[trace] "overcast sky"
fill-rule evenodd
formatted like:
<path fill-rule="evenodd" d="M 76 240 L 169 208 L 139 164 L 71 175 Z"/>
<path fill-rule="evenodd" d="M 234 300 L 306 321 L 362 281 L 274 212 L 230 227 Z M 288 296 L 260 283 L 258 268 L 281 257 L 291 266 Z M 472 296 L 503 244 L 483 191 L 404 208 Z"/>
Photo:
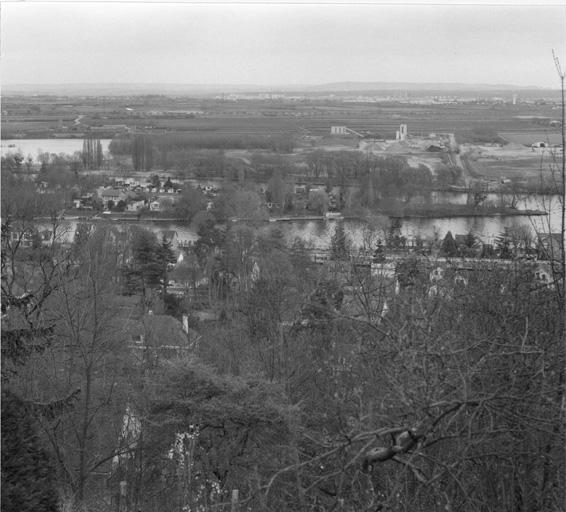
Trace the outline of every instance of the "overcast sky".
<path fill-rule="evenodd" d="M 442 83 L 450 82 L 525 85 L 558 88 L 558 81 L 551 53 L 554 49 L 566 67 L 566 7 L 558 5 L 511 5 L 489 6 L 473 5 L 295 4 L 86 2 L 1 2 L 1 67 L 3 84 L 106 83 L 258 84 L 263 85 L 318 84 L 340 81 Z"/>

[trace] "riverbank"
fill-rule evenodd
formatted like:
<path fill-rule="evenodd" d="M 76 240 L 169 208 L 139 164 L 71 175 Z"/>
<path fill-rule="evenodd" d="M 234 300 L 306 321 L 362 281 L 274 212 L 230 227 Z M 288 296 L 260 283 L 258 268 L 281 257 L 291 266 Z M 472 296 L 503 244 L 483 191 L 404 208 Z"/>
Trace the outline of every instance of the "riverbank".
<path fill-rule="evenodd" d="M 374 211 L 376 214 L 390 217 L 401 218 L 423 218 L 427 219 L 434 218 L 477 217 L 501 217 L 524 216 L 543 216 L 549 213 L 541 210 L 523 210 L 504 207 L 479 207 L 475 208 L 468 205 L 436 205 L 433 207 L 416 207 L 383 209 Z"/>

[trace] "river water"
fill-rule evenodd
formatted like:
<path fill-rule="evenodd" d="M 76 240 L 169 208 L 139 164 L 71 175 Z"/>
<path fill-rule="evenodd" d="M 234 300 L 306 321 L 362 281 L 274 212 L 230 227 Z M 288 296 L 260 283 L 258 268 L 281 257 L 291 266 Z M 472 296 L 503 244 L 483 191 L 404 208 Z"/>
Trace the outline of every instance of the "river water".
<path fill-rule="evenodd" d="M 10 139 L 1 141 L 1 157 L 11 152 L 14 153 L 19 150 L 26 158 L 29 154 L 36 161 L 39 153 L 59 154 L 63 153 L 71 156 L 76 151 L 82 151 L 83 147 L 83 138 L 78 138 L 72 139 L 56 138 L 54 139 Z M 111 139 L 101 139 L 102 151 L 106 152 Z"/>
<path fill-rule="evenodd" d="M 521 210 L 538 210 L 550 212 L 547 216 L 521 216 L 426 218 L 417 218 L 403 219 L 402 234 L 410 239 L 419 235 L 424 238 L 436 236 L 443 239 L 449 230 L 453 235 L 466 234 L 471 231 L 488 243 L 492 242 L 506 227 L 524 227 L 533 235 L 537 232 L 560 231 L 560 200 L 558 196 L 540 195 L 523 199 L 516 207 Z M 82 149 L 83 139 L 15 139 L 1 141 L 2 155 L 20 150 L 24 156 L 31 155 L 34 159 L 38 157 L 38 152 L 61 153 L 71 154 Z M 297 237 L 316 248 L 326 248 L 334 231 L 337 220 L 300 220 L 277 223 L 289 239 Z M 197 239 L 196 231 L 187 223 L 170 223 L 144 221 L 131 223 L 158 233 L 166 228 L 176 230 L 180 240 L 193 241 Z M 355 246 L 363 245 L 366 224 L 359 220 L 344 220 L 344 225 Z M 439 203 L 466 204 L 468 194 L 449 192 L 435 192 L 432 201 Z M 64 238 L 72 241 L 78 220 L 72 219 L 64 221 Z M 218 180 L 186 180 L 202 186 L 222 186 Z M 502 199 L 498 194 L 489 194 L 487 201 L 499 205 Z M 103 150 L 107 150 L 110 139 L 101 139 Z M 113 220 L 112 225 L 121 226 L 127 225 Z M 504 196 L 503 201 L 510 200 Z M 95 221 L 100 223 L 111 221 Z M 266 183 L 261 184 L 265 189 Z"/>
<path fill-rule="evenodd" d="M 484 243 L 494 243 L 495 238 L 502 233 L 505 227 L 514 228 L 521 227 L 526 230 L 534 237 L 535 232 L 560 231 L 559 197 L 546 196 L 542 198 L 530 198 L 522 209 L 544 210 L 550 208 L 551 215 L 539 216 L 530 216 L 526 215 L 516 216 L 433 218 L 413 218 L 403 219 L 402 234 L 410 239 L 418 235 L 423 238 L 443 238 L 449 230 L 454 235 L 463 235 L 472 232 L 481 238 Z M 367 222 L 357 219 L 346 219 L 341 221 L 336 219 L 323 219 L 319 220 L 300 220 L 273 222 L 258 228 L 264 230 L 276 226 L 281 228 L 289 242 L 298 237 L 312 248 L 325 249 L 329 247 L 330 241 L 338 222 L 342 222 L 354 246 L 359 247 L 367 246 L 368 234 Z M 198 237 L 195 229 L 187 222 L 139 221 L 124 222 L 100 219 L 90 221 L 83 219 L 66 219 L 60 229 L 61 239 L 69 242 L 73 240 L 77 224 L 83 222 L 90 222 L 96 225 L 111 225 L 123 230 L 130 226 L 137 226 L 150 230 L 159 236 L 162 230 L 173 230 L 177 232 L 179 240 L 195 242 Z M 384 237 L 384 229 L 387 225 L 387 218 L 377 227 L 375 236 Z M 43 228 L 50 229 L 47 225 L 42 223 Z"/>

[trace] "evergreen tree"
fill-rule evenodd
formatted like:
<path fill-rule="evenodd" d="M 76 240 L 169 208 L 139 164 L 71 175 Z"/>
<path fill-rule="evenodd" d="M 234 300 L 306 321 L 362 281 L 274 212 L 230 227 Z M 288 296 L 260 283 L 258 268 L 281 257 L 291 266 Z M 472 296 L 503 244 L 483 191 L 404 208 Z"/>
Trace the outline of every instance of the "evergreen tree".
<path fill-rule="evenodd" d="M 58 508 L 58 497 L 55 482 L 55 475 L 48 452 L 42 445 L 33 418 L 23 400 L 7 389 L 2 389 L 1 411 L 1 497 L 2 509 L 6 511 L 31 512 L 56 512 Z"/>
<path fill-rule="evenodd" d="M 161 182 L 157 174 L 156 174 L 151 178 L 152 187 L 156 188 L 160 188 L 161 186 Z"/>
<path fill-rule="evenodd" d="M 145 295 L 147 289 L 157 286 L 160 282 L 161 272 L 158 256 L 158 244 L 154 234 L 145 230 L 140 230 L 135 235 L 132 243 L 133 263 L 123 269 L 126 292 L 130 294 L 137 292 L 141 292 Z"/>
<path fill-rule="evenodd" d="M 448 231 L 442 243 L 441 250 L 441 254 L 448 257 L 453 257 L 457 256 L 458 252 L 458 248 L 456 244 L 455 240 L 451 232 L 452 231 Z"/>
<path fill-rule="evenodd" d="M 373 261 L 376 263 L 381 263 L 386 261 L 385 254 L 385 248 L 383 242 L 381 238 L 378 238 L 376 244 L 376 249 L 374 250 L 373 257 Z"/>
<path fill-rule="evenodd" d="M 170 264 L 174 264 L 177 260 L 176 256 L 172 248 L 172 244 L 163 233 L 161 243 L 157 246 L 156 253 L 156 258 L 160 274 L 158 278 L 163 287 L 163 294 L 166 295 L 168 283 L 168 269 Z"/>
<path fill-rule="evenodd" d="M 500 259 L 513 259 L 512 242 L 512 238 L 510 233 L 508 227 L 505 227 L 503 232 L 497 237 L 495 241 L 496 249 L 498 253 Z"/>
<path fill-rule="evenodd" d="M 198 262 L 202 269 L 205 269 L 207 259 L 214 251 L 222 246 L 224 242 L 225 236 L 224 232 L 215 227 L 215 222 L 208 220 L 200 225 L 197 232 L 199 239 L 195 242 L 194 249 Z"/>
<path fill-rule="evenodd" d="M 333 260 L 345 260 L 349 259 L 350 249 L 351 244 L 349 238 L 346 233 L 342 222 L 340 222 L 336 225 L 334 234 L 331 238 L 330 257 Z"/>
<path fill-rule="evenodd" d="M 402 224 L 402 219 L 398 218 L 392 218 L 387 233 L 387 246 L 388 246 L 394 249 L 398 249 L 404 247 L 406 239 L 401 233 Z"/>

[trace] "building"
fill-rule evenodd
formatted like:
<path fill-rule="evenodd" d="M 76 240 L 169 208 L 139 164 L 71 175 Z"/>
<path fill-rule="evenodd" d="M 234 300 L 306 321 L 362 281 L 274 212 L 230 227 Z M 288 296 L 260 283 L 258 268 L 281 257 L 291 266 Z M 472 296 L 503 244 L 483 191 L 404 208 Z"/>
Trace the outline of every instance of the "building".
<path fill-rule="evenodd" d="M 164 237 L 166 241 L 171 244 L 171 247 L 175 252 L 178 248 L 178 243 L 179 241 L 177 232 L 173 230 L 163 230 L 159 232 L 158 237 L 158 239 L 161 243 L 161 241 Z"/>
<path fill-rule="evenodd" d="M 139 211 L 143 208 L 145 203 L 144 200 L 132 200 L 126 207 L 126 211 L 135 212 Z"/>
<path fill-rule="evenodd" d="M 407 125 L 405 124 L 401 124 L 400 127 L 399 131 L 396 132 L 396 140 L 401 141 L 402 141 L 406 139 L 408 134 L 407 129 Z"/>
<path fill-rule="evenodd" d="M 334 135 L 346 135 L 347 133 L 347 127 L 345 126 L 332 126 L 331 129 L 331 134 Z"/>
<path fill-rule="evenodd" d="M 201 335 L 188 327 L 188 317 L 182 322 L 169 315 L 154 315 L 150 310 L 148 314 L 130 324 L 127 329 L 130 341 L 130 346 L 140 358 L 147 362 L 158 364 L 159 359 L 169 359 L 175 357 L 196 347 Z"/>
<path fill-rule="evenodd" d="M 98 195 L 106 208 L 109 202 L 109 201 L 113 201 L 114 205 L 115 205 L 120 201 L 124 200 L 126 197 L 125 193 L 121 190 L 115 189 L 110 187 L 106 189 L 98 189 Z"/>

